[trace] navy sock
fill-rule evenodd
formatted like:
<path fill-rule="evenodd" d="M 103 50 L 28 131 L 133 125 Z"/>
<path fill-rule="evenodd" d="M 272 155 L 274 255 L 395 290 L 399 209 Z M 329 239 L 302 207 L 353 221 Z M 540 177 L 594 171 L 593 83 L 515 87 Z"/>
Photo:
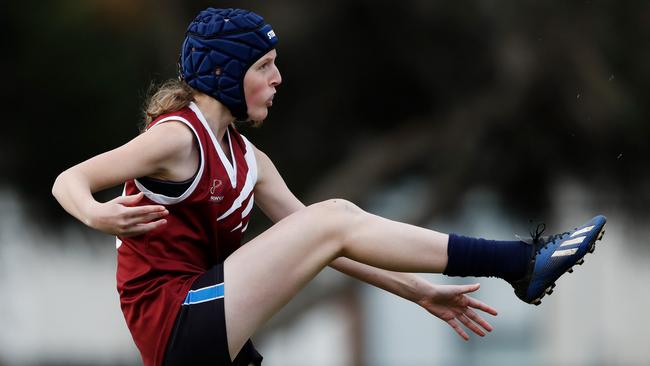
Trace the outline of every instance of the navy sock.
<path fill-rule="evenodd" d="M 448 245 L 448 264 L 443 274 L 450 276 L 492 276 L 501 278 L 509 282 L 521 279 L 525 274 L 532 254 L 532 246 L 522 241 L 498 241 L 473 238 L 450 234 Z"/>

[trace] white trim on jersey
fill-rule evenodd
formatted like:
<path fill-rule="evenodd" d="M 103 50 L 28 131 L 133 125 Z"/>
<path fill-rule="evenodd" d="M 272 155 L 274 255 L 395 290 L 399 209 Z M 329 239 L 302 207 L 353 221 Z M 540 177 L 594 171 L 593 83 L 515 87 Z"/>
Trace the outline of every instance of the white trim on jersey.
<path fill-rule="evenodd" d="M 252 192 L 257 181 L 257 168 L 254 150 L 251 144 L 247 139 L 243 138 L 246 145 L 246 150 L 245 159 L 248 169 L 244 186 L 243 186 L 239 196 L 235 199 L 231 207 L 216 220 L 220 221 L 227 217 L 242 206 L 243 202 L 250 196 L 251 202 L 253 199 Z"/>
<path fill-rule="evenodd" d="M 195 177 L 190 186 L 187 190 L 177 197 L 172 197 L 152 192 L 141 184 L 137 179 L 134 179 L 135 184 L 138 189 L 145 194 L 145 196 L 154 202 L 165 205 L 176 204 L 184 200 L 194 191 L 200 180 L 204 170 L 205 161 L 204 150 L 197 132 L 190 122 L 184 118 L 179 116 L 171 116 L 161 119 L 149 128 L 152 128 L 164 122 L 175 121 L 182 122 L 190 128 L 196 136 L 200 149 L 201 159 L 199 169 Z"/>
<path fill-rule="evenodd" d="M 249 199 L 249 201 L 246 207 L 242 212 L 241 215 L 242 221 L 233 229 L 230 231 L 232 232 L 242 227 L 243 221 L 250 212 L 252 210 L 254 202 L 254 193 L 252 193 Z M 248 222 L 242 229 L 242 232 L 244 232 L 248 226 Z"/>
<path fill-rule="evenodd" d="M 249 201 L 245 209 L 243 210 L 241 215 L 243 220 L 248 214 L 249 214 L 253 207 L 254 203 L 254 194 L 251 194 Z"/>
<path fill-rule="evenodd" d="M 253 171 L 253 180 L 255 184 L 257 183 L 258 177 L 257 165 L 254 147 L 250 141 L 244 136 L 240 135 L 245 143 L 247 152 L 245 155 L 245 160 L 247 164 L 249 171 Z"/>
<path fill-rule="evenodd" d="M 220 144 L 213 133 L 206 119 L 198 107 L 194 102 L 191 102 L 189 106 L 201 122 L 208 133 L 211 139 L 215 149 L 230 179 L 232 188 L 235 188 L 237 183 L 237 166 L 235 156 L 232 147 L 232 139 L 228 129 L 225 130 L 228 135 L 230 151 L 232 161 L 232 165 L 222 149 Z"/>
<path fill-rule="evenodd" d="M 240 222 L 236 227 L 231 230 L 231 232 L 233 232 L 238 229 L 242 227 L 242 222 Z"/>
<path fill-rule="evenodd" d="M 254 185 L 250 170 L 248 174 L 247 173 L 246 181 L 239 196 L 235 199 L 231 207 L 219 217 L 217 219 L 218 221 L 222 220 L 232 214 L 236 210 L 241 207 L 243 202 L 247 199 L 249 195 L 252 195 L 252 191 L 254 187 Z"/>

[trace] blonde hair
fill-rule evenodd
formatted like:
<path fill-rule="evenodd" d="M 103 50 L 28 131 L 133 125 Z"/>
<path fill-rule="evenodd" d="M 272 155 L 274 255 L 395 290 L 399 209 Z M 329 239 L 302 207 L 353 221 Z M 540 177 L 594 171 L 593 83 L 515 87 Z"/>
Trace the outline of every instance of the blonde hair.
<path fill-rule="evenodd" d="M 183 81 L 176 79 L 169 79 L 158 86 L 154 83 L 150 86 L 148 94 L 149 96 L 145 102 L 144 106 L 143 115 L 144 120 L 141 130 L 143 130 L 155 119 L 161 115 L 177 111 L 187 107 L 193 100 L 197 92 Z"/>

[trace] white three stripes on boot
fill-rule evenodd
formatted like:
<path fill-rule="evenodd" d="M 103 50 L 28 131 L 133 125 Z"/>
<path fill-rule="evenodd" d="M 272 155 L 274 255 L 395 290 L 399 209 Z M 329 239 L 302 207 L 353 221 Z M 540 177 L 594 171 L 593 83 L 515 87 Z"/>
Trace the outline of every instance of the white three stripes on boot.
<path fill-rule="evenodd" d="M 584 236 L 580 237 L 579 237 L 572 239 L 567 240 L 563 242 L 560 246 L 561 247 L 567 246 L 575 244 L 579 244 L 583 242 L 586 237 Z"/>
<path fill-rule="evenodd" d="M 582 243 L 587 236 L 583 236 L 575 237 L 581 234 L 584 234 L 590 231 L 594 228 L 594 225 L 580 229 L 576 231 L 570 235 L 570 239 L 564 241 L 559 247 L 560 248 L 568 246 Z M 575 254 L 580 247 L 576 247 L 576 248 L 556 250 L 551 256 L 552 257 L 567 256 Z"/>
<path fill-rule="evenodd" d="M 592 225 L 576 231 L 570 235 L 570 237 L 574 237 L 578 235 L 583 234 L 593 229 L 595 227 Z"/>
<path fill-rule="evenodd" d="M 557 250 L 553 253 L 551 257 L 566 256 L 575 254 L 577 252 L 578 248 L 573 248 L 571 249 L 561 250 Z"/>
<path fill-rule="evenodd" d="M 578 249 L 578 247 L 576 247 L 576 248 L 556 250 L 551 256 L 552 257 L 565 256 L 572 255 L 576 253 Z M 582 243 L 586 237 L 584 236 L 580 236 L 582 237 L 578 237 L 564 241 L 559 247 L 560 248 L 568 246 Z M 585 231 L 583 230 L 588 229 L 590 228 L 586 228 L 579 231 Z M 571 235 L 572 238 L 575 235 Z"/>

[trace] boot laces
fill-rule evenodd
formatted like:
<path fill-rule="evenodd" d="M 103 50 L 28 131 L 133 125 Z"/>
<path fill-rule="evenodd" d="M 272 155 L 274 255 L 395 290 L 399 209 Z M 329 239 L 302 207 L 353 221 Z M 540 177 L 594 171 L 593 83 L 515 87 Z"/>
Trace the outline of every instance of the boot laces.
<path fill-rule="evenodd" d="M 570 233 L 571 232 L 564 232 L 557 234 L 552 235 L 543 237 L 542 235 L 546 228 L 545 223 L 541 223 L 537 225 L 537 226 L 534 232 L 531 230 L 529 232 L 532 238 L 532 242 L 534 246 L 535 252 L 537 255 L 551 243 L 560 238 Z"/>

